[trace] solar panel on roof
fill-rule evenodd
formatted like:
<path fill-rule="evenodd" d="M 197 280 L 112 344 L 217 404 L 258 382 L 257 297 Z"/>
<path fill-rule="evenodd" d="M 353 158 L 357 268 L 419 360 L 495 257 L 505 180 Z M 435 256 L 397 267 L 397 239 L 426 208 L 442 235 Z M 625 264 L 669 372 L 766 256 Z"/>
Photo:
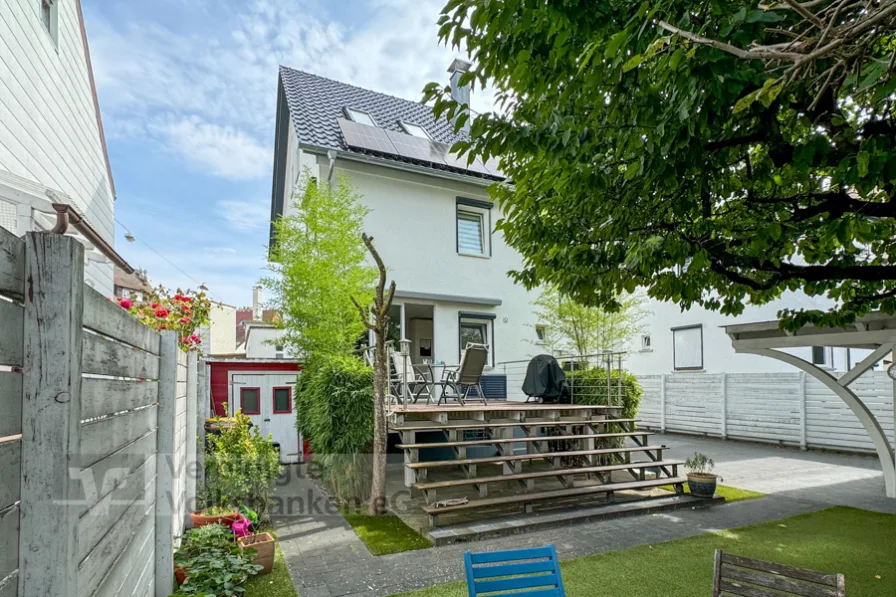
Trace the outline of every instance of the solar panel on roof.
<path fill-rule="evenodd" d="M 362 124 L 345 119 L 337 119 L 347 146 L 355 148 L 369 150 L 392 155 L 400 155 L 392 143 L 387 136 L 385 131 L 377 127 Z"/>
<path fill-rule="evenodd" d="M 386 133 L 389 139 L 395 147 L 399 155 L 403 157 L 432 163 L 444 166 L 445 162 L 441 154 L 431 140 L 419 138 L 408 134 L 387 130 Z"/>

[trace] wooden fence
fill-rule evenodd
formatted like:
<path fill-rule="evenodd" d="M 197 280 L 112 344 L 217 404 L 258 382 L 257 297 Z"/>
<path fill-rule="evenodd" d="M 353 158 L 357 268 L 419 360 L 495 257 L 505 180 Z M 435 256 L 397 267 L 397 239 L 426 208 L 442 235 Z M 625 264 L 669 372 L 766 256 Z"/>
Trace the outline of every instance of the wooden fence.
<path fill-rule="evenodd" d="M 643 426 L 673 432 L 700 434 L 719 437 L 780 443 L 798 446 L 865 452 L 875 452 L 874 446 L 863 426 L 844 402 L 820 382 L 802 372 L 788 373 L 748 373 L 726 374 L 682 373 L 637 377 L 644 391 L 639 416 Z M 894 437 L 893 382 L 884 372 L 870 371 L 858 378 L 850 387 L 872 412 L 892 441 Z"/>
<path fill-rule="evenodd" d="M 171 593 L 173 578 L 173 548 L 197 495 L 196 458 L 207 404 L 206 379 L 195 353 L 181 352 L 174 332 L 155 333 L 83 282 L 84 250 L 73 238 L 47 233 L 28 233 L 24 242 L 0 228 L 0 512 L 0 597 L 166 596 Z"/>

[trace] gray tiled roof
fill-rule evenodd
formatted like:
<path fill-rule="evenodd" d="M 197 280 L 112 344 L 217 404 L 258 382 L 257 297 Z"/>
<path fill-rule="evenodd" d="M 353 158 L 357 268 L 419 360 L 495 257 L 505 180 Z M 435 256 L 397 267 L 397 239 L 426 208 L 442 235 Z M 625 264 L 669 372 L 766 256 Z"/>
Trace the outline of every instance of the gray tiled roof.
<path fill-rule="evenodd" d="M 300 143 L 331 149 L 361 153 L 347 148 L 337 118 L 345 118 L 344 108 L 351 108 L 367 112 L 372 116 L 379 127 L 398 132 L 404 132 L 400 125 L 399 120 L 423 126 L 435 141 L 451 144 L 464 138 L 464 134 L 455 134 L 451 123 L 446 119 L 435 120 L 430 106 L 396 97 L 281 66 L 280 73 L 288 106 L 293 118 Z M 441 170 L 453 170 L 448 168 L 393 156 L 396 161 L 417 163 Z M 475 177 L 481 177 L 476 172 L 461 171 Z"/>

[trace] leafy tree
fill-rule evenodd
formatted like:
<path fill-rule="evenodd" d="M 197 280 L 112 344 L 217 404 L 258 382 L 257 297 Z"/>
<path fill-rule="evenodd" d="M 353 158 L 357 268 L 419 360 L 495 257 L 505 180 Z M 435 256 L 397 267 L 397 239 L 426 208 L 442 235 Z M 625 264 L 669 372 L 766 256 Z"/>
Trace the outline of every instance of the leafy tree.
<path fill-rule="evenodd" d="M 299 354 L 310 360 L 319 355 L 346 355 L 351 353 L 358 338 L 366 331 L 352 304 L 352 296 L 367 302 L 371 296 L 375 270 L 366 264 L 361 236 L 366 209 L 359 202 L 360 197 L 345 178 L 340 177 L 334 186 L 318 184 L 306 170 L 301 189 L 294 198 L 293 209 L 276 223 L 276 242 L 270 267 L 275 275 L 264 279 L 262 283 L 273 292 L 273 305 L 282 315 L 281 325 L 285 331 L 283 342 L 293 354 Z"/>
<path fill-rule="evenodd" d="M 847 0 L 771 1 L 769 7 L 747 0 L 659 0 L 654 2 L 557 0 L 449 0 L 439 20 L 441 40 L 469 49 L 477 64 L 461 81 L 493 85 L 501 111 L 475 117 L 470 140 L 455 147 L 481 157 L 500 156 L 503 172 L 515 184 L 493 190 L 508 216 L 497 225 L 525 260 L 514 278 L 528 287 L 550 285 L 577 300 L 613 311 L 620 308 L 617 296 L 641 287 L 653 298 L 738 315 L 746 303 L 763 304 L 796 290 L 834 300 L 832 309 L 781 313 L 789 330 L 805 324 L 843 325 L 872 309 L 896 312 L 896 126 L 894 111 L 896 36 L 896 0 L 861 2 Z M 430 83 L 425 92 L 439 114 L 460 111 L 443 87 Z"/>
<path fill-rule="evenodd" d="M 613 313 L 598 307 L 584 305 L 560 293 L 555 288 L 544 291 L 535 303 L 539 318 L 546 326 L 546 342 L 554 350 L 572 351 L 581 355 L 588 355 L 603 351 L 622 350 L 644 328 L 643 319 L 647 313 L 643 306 L 643 297 L 637 294 L 620 297 L 618 301 L 619 309 Z"/>

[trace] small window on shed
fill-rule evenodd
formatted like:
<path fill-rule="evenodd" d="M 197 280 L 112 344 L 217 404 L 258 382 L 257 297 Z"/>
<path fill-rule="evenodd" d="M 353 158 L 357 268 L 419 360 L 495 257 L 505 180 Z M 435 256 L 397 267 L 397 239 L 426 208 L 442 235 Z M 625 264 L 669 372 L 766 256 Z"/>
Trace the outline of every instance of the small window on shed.
<path fill-rule="evenodd" d="M 285 386 L 283 387 L 277 387 L 273 389 L 274 409 L 274 414 L 291 413 L 292 411 L 292 391 L 291 387 Z"/>
<path fill-rule="evenodd" d="M 370 126 L 377 126 L 377 125 L 372 116 L 367 112 L 351 108 L 347 108 L 346 111 L 347 115 L 354 121 L 358 123 L 363 124 Z"/>
<path fill-rule="evenodd" d="M 260 388 L 256 387 L 245 387 L 240 389 L 240 409 L 244 415 L 256 415 L 260 414 Z"/>

